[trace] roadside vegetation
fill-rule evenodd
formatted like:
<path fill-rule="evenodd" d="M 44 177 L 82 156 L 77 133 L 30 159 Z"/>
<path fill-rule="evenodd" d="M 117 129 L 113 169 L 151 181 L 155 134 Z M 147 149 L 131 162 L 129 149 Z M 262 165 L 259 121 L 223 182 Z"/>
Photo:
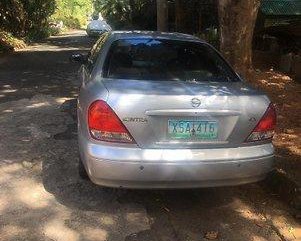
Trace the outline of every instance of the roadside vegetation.
<path fill-rule="evenodd" d="M 55 0 L 30 1 L 24 0 L 6 0 L 0 2 L 0 22 L 1 30 L 7 32 L 11 33 L 14 37 L 32 39 L 37 39 L 42 38 L 49 35 L 48 19 L 50 15 L 54 13 L 55 9 Z"/>
<path fill-rule="evenodd" d="M 23 0 L 5 0 L 0 2 L 0 52 L 9 51 L 25 47 L 25 42 L 37 41 L 59 33 L 66 28 L 73 28 L 77 29 L 86 25 L 88 19 L 92 12 L 92 0 L 35 0 L 31 1 Z"/>
<path fill-rule="evenodd" d="M 56 0 L 56 9 L 54 13 L 51 17 L 50 19 L 55 22 L 59 22 L 61 21 L 65 27 L 69 28 L 78 29 L 84 27 L 89 19 L 93 11 L 93 7 L 92 0 Z"/>
<path fill-rule="evenodd" d="M 0 49 L 3 51 L 16 49 L 24 46 L 24 41 L 29 41 L 41 39 L 46 37 L 50 35 L 50 31 L 48 23 L 48 19 L 50 15 L 54 13 L 55 9 L 55 0 L 30 1 L 24 0 L 5 0 L 0 2 L 0 29 L 1 33 L 0 38 Z"/>
<path fill-rule="evenodd" d="M 17 49 L 21 49 L 25 47 L 26 45 L 24 41 L 17 38 L 13 36 L 9 33 L 4 31 L 0 31 L 0 52 L 11 51 L 12 51 L 16 48 Z"/>
<path fill-rule="evenodd" d="M 94 4 L 95 12 L 100 12 L 102 15 L 114 29 L 123 29 L 130 30 L 128 29 L 151 30 L 156 30 L 157 26 L 156 17 L 156 0 L 94 0 Z"/>

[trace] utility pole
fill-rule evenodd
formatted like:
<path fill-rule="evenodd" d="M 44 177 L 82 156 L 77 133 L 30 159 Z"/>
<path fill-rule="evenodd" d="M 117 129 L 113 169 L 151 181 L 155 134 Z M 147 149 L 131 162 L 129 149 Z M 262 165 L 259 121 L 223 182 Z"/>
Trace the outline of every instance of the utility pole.
<path fill-rule="evenodd" d="M 168 31 L 168 7 L 167 0 L 157 0 L 157 30 L 160 31 Z"/>

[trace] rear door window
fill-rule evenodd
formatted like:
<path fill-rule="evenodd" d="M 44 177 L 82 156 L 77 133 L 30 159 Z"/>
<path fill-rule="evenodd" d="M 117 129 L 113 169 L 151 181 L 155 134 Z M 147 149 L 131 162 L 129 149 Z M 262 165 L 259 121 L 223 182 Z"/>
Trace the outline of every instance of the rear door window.
<path fill-rule="evenodd" d="M 239 81 L 233 70 L 229 66 L 214 49 L 205 44 L 197 42 L 184 41 L 161 39 L 141 38 L 135 39 L 124 39 L 115 41 L 112 45 L 106 59 L 104 73 L 105 77 L 115 79 L 157 80 L 201 81 Z"/>
<path fill-rule="evenodd" d="M 97 59 L 100 54 L 101 51 L 103 46 L 107 39 L 109 34 L 107 33 L 105 33 L 99 38 L 93 46 L 88 55 L 87 68 L 89 73 L 91 73 L 95 65 Z"/>

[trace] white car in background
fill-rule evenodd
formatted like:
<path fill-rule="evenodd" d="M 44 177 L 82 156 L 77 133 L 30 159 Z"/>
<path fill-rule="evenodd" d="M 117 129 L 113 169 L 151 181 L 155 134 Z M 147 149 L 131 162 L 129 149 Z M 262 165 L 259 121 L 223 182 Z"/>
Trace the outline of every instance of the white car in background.
<path fill-rule="evenodd" d="M 101 35 L 102 33 L 107 32 L 112 30 L 109 24 L 105 23 L 107 22 L 103 20 L 92 20 L 87 26 L 87 27 L 86 31 L 88 36 L 92 37 L 96 37 Z"/>

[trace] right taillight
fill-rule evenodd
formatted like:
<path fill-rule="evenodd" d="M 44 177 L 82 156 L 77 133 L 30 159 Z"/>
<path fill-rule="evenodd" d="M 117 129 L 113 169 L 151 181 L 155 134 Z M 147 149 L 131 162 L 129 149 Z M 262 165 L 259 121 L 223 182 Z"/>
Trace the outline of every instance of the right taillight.
<path fill-rule="evenodd" d="M 254 129 L 251 133 L 246 140 L 246 142 L 250 142 L 259 141 L 265 140 L 272 139 L 273 136 L 275 132 L 276 122 L 276 112 L 273 104 L 270 104 L 268 108 L 263 116 Z"/>

